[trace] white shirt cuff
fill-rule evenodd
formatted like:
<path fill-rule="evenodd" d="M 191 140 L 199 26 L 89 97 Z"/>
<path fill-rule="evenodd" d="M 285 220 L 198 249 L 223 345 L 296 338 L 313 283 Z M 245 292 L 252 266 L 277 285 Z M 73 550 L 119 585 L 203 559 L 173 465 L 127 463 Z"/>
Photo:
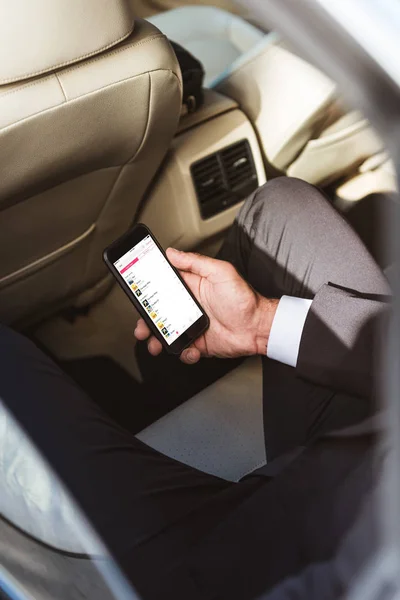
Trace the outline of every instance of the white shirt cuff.
<path fill-rule="evenodd" d="M 306 318 L 312 302 L 312 300 L 288 296 L 282 296 L 278 305 L 271 329 L 267 349 L 267 356 L 272 359 L 283 363 L 296 368 L 301 338 Z"/>

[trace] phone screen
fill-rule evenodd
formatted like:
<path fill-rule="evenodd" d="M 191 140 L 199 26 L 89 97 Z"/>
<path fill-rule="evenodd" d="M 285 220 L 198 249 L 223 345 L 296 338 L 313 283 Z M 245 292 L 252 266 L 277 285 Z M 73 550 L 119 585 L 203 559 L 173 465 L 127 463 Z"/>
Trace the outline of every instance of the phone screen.
<path fill-rule="evenodd" d="M 114 265 L 140 303 L 169 345 L 170 345 L 202 316 L 202 312 L 192 298 L 150 235 L 147 236 L 116 261 Z"/>

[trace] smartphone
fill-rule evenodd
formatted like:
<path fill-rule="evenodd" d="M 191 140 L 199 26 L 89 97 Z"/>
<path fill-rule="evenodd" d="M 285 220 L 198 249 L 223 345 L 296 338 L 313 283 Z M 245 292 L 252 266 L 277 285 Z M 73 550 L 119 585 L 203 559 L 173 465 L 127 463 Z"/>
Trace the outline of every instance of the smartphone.
<path fill-rule="evenodd" d="M 105 263 L 156 337 L 158 338 L 168 353 L 179 354 L 207 329 L 209 325 L 208 317 L 181 277 L 179 273 L 169 262 L 163 250 L 148 228 L 144 224 L 139 224 L 104 250 L 103 256 Z"/>

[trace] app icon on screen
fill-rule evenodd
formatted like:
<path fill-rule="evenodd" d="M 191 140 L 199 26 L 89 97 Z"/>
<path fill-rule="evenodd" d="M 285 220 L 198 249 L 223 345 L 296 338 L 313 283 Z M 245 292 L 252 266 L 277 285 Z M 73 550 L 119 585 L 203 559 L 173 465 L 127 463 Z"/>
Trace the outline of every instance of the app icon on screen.
<path fill-rule="evenodd" d="M 168 334 L 168 330 L 164 327 L 162 330 L 162 332 L 164 335 Z"/>
<path fill-rule="evenodd" d="M 152 306 L 150 305 L 148 305 L 146 309 L 150 314 L 152 310 Z"/>
<path fill-rule="evenodd" d="M 140 297 L 142 294 L 142 293 L 140 289 L 136 289 L 135 292 L 135 294 L 138 296 L 136 297 Z"/>
<path fill-rule="evenodd" d="M 152 319 L 155 319 L 157 317 L 157 313 L 156 312 L 152 312 L 150 316 L 151 316 Z"/>
<path fill-rule="evenodd" d="M 143 303 L 144 307 L 147 307 L 149 304 L 147 300 L 145 300 L 147 299 L 143 300 Z"/>
<path fill-rule="evenodd" d="M 161 322 L 160 321 L 157 325 L 159 328 L 160 329 L 164 328 L 164 324 Z"/>

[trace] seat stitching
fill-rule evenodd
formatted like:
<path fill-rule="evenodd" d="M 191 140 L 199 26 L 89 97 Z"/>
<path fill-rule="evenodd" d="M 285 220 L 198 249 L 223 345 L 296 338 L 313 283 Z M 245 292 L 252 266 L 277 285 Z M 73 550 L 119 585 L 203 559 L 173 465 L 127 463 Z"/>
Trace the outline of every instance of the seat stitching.
<path fill-rule="evenodd" d="M 164 34 L 158 34 L 148 38 L 147 38 L 139 42 L 124 45 L 123 47 L 119 48 L 108 53 L 106 56 L 113 56 L 130 49 L 140 46 L 157 39 L 167 38 Z M 64 74 L 86 67 L 86 65 L 89 65 L 104 59 L 104 56 L 98 56 L 88 61 L 83 64 L 80 63 L 72 65 L 70 69 L 63 70 L 63 74 Z"/>
<path fill-rule="evenodd" d="M 116 186 L 125 168 L 128 164 L 132 163 L 142 148 L 147 135 L 150 119 L 150 107 L 151 91 L 152 87 L 151 82 L 151 75 L 152 74 L 148 73 L 149 84 L 148 105 L 148 110 L 146 123 L 142 139 L 138 147 L 135 151 L 132 157 L 126 161 L 122 164 L 114 182 L 98 214 L 96 221 L 100 220 L 103 212 L 105 211 L 109 202 L 113 195 Z"/>
<path fill-rule="evenodd" d="M 152 82 L 151 76 L 151 72 L 148 72 L 149 83 L 148 106 L 148 111 L 146 124 L 144 130 L 143 136 L 141 142 L 131 158 L 126 161 L 121 167 L 111 188 L 98 214 L 96 221 L 97 223 L 102 217 L 102 215 L 107 208 L 108 204 L 112 197 L 115 189 L 122 174 L 124 170 L 127 165 L 132 163 L 139 154 L 143 147 L 145 143 L 147 136 L 150 122 L 151 104 Z M 138 209 L 140 205 L 140 198 L 136 208 L 135 215 L 132 217 L 135 218 Z M 91 258 L 89 256 L 86 266 L 90 263 Z M 178 76 L 171 71 L 176 78 L 180 81 Z"/>
<path fill-rule="evenodd" d="M 4 93 L 0 93 L 0 102 L 3 97 L 4 97 L 17 93 L 27 88 L 36 86 L 48 80 L 52 79 L 53 75 L 54 74 L 50 74 L 50 75 L 38 81 L 21 86 Z"/>
<path fill-rule="evenodd" d="M 114 46 L 125 39 L 133 32 L 134 28 L 134 24 L 133 22 L 128 31 L 124 33 L 121 37 L 102 47 L 96 50 L 78 57 L 53 66 L 50 70 L 58 69 L 78 61 L 84 60 L 87 58 L 95 55 L 105 51 L 109 48 Z M 24 74 L 23 76 L 4 79 L 0 80 L 0 85 L 9 83 L 19 81 L 23 78 L 27 78 L 39 75 L 48 72 L 50 68 L 46 68 L 38 71 Z"/>
<path fill-rule="evenodd" d="M 127 161 L 126 161 L 125 165 L 129 163 L 133 162 L 140 152 L 144 145 L 148 133 L 150 120 L 151 111 L 152 105 L 151 107 L 152 89 L 152 79 L 150 71 L 148 74 L 149 85 L 148 96 L 148 108 L 146 124 L 144 130 L 143 136 L 141 142 L 131 158 Z"/>
<path fill-rule="evenodd" d="M 58 77 L 57 73 L 54 73 L 54 75 L 60 87 L 63 94 L 64 98 L 66 102 L 68 101 L 67 98 L 64 88 L 61 82 L 59 77 Z"/>
<path fill-rule="evenodd" d="M 119 164 L 119 168 L 120 170 L 112 187 L 105 202 L 106 204 L 110 196 L 113 192 L 113 190 L 123 170 L 128 163 L 129 165 L 129 160 L 120 166 Z M 158 72 L 163 71 L 171 73 L 174 76 L 178 83 L 180 90 L 182 85 L 181 80 L 178 75 L 174 72 L 170 70 L 158 69 L 152 72 Z M 11 206 L 6 203 L 1 204 L 0 211 L 5 210 Z M 59 107 L 59 106 L 46 110 L 36 114 L 44 113 Z M 103 168 L 117 167 L 118 169 L 118 165 L 117 165 L 109 165 Z M 16 124 L 13 124 L 8 127 L 2 129 L 4 130 L 12 127 Z M 79 175 L 85 175 L 89 172 L 84 172 Z M 27 120 L 32 117 L 28 117 L 22 120 L 23 121 Z M 117 85 L 122 82 L 118 82 L 111 85 Z M 103 209 L 101 209 L 98 218 L 99 218 Z M 52 185 L 51 188 L 46 188 L 46 190 L 52 189 Z M 146 74 L 150 75 L 150 71 Z M 24 200 L 20 200 L 17 202 L 21 202 Z M 123 80 L 122 83 L 123 83 L 127 80 Z M 69 103 L 75 100 L 70 100 Z M 129 79 L 133 79 L 135 76 Z M 105 87 L 111 87 L 110 85 Z M 32 115 L 33 117 L 38 115 Z M 89 94 L 94 93 L 93 91 Z M 141 76 L 145 74 L 141 74 Z M 0 128 L 0 132 L 2 131 Z M 134 159 L 130 159 L 131 161 Z M 76 99 L 79 100 L 80 98 Z"/>
<path fill-rule="evenodd" d="M 123 84 L 138 77 L 141 77 L 145 75 L 151 73 L 149 72 L 144 72 L 112 83 L 77 97 L 69 100 L 66 102 L 69 104 L 76 102 L 86 97 L 97 93 L 105 89 L 110 88 L 117 85 Z M 30 119 L 46 113 L 59 108 L 59 105 L 57 105 L 38 112 L 23 118 L 3 128 L 0 128 L 0 132 L 3 132 L 16 126 Z M 175 76 L 175 78 L 179 80 L 178 76 L 172 70 L 168 69 L 154 69 L 156 70 L 150 72 L 162 72 L 170 73 Z"/>
<path fill-rule="evenodd" d="M 38 85 L 40 85 L 42 82 L 52 78 L 52 74 L 48 75 L 50 76 L 44 78 L 39 81 L 27 84 L 12 90 L 4 93 L 0 93 L 0 101 L 3 97 L 20 92 L 24 89 Z M 107 54 L 107 56 L 111 56 L 119 53 L 126 50 L 143 44 L 154 39 L 165 38 L 165 35 L 158 35 L 143 41 L 135 44 L 131 44 L 127 45 L 120 49 L 114 51 Z M 86 67 L 86 65 L 91 64 L 97 61 L 104 59 L 104 56 L 100 56 L 90 61 L 86 61 L 84 65 L 80 64 L 75 65 L 69 69 L 63 70 L 63 75 L 74 71 L 80 68 Z M 137 74 L 140 75 L 145 72 Z M 0 85 L 2 85 L 1 81 Z"/>

